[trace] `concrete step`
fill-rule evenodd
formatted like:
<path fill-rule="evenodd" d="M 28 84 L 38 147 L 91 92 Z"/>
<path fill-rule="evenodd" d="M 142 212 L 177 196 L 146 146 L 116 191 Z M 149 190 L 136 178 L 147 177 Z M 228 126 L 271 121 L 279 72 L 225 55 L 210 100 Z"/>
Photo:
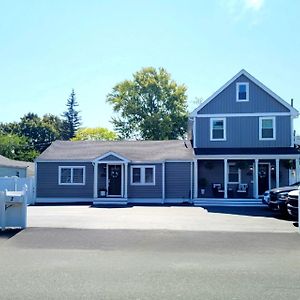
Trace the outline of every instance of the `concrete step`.
<path fill-rule="evenodd" d="M 198 200 L 194 200 L 194 205 L 197 206 L 226 206 L 245 207 L 262 207 L 266 206 L 262 203 L 260 199 L 196 199 Z"/>
<path fill-rule="evenodd" d="M 116 206 L 123 205 L 127 205 L 127 199 L 123 198 L 100 198 L 93 201 L 93 205 L 100 205 L 98 206 L 105 205 L 118 205 Z"/>

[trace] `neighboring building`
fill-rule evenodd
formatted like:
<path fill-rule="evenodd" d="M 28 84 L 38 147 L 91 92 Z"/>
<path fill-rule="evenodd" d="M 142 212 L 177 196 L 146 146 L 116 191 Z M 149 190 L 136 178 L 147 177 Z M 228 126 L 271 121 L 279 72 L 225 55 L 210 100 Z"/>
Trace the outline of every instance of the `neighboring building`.
<path fill-rule="evenodd" d="M 34 163 L 9 159 L 1 155 L 0 156 L 0 177 L 8 177 L 15 176 L 23 178 L 24 177 L 33 176 L 34 174 Z"/>
<path fill-rule="evenodd" d="M 37 181 L 37 202 L 73 202 L 124 203 L 130 202 L 139 203 L 193 202 L 197 198 L 211 198 L 215 197 L 234 198 L 257 198 L 266 190 L 272 187 L 289 184 L 291 174 L 291 161 L 295 163 L 299 179 L 299 153 L 294 146 L 293 121 L 298 115 L 298 111 L 287 103 L 244 70 L 242 70 L 196 109 L 190 116 L 190 123 L 192 143 L 184 141 L 118 141 L 114 142 L 86 141 L 76 142 L 56 141 L 36 159 Z"/>

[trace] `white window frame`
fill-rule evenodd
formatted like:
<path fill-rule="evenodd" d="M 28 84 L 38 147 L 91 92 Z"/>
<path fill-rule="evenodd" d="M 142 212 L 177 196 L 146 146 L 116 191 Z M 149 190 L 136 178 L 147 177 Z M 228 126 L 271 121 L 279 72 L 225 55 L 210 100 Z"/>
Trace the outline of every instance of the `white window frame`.
<path fill-rule="evenodd" d="M 130 177 L 130 184 L 133 185 L 147 185 L 154 186 L 155 184 L 155 165 L 133 165 L 131 166 Z M 145 169 L 148 168 L 152 168 L 153 170 L 153 183 L 146 183 L 145 180 Z M 141 181 L 139 182 L 133 182 L 133 168 L 139 168 L 140 170 Z"/>
<path fill-rule="evenodd" d="M 276 140 L 276 117 L 259 117 L 259 140 L 264 141 L 272 140 Z M 273 125 L 273 137 L 271 138 L 263 138 L 262 135 L 262 124 L 263 120 L 270 120 L 271 118 Z"/>
<path fill-rule="evenodd" d="M 241 182 L 241 170 L 242 169 L 238 168 L 238 182 L 230 182 L 229 180 L 230 166 L 236 166 L 236 163 L 228 163 L 228 175 L 227 173 L 228 177 L 228 184 L 240 184 Z"/>
<path fill-rule="evenodd" d="M 236 101 L 239 102 L 249 102 L 249 82 L 237 82 L 236 85 Z M 246 99 L 239 99 L 239 88 L 241 85 L 245 85 L 246 87 Z"/>
<path fill-rule="evenodd" d="M 86 167 L 84 166 L 59 166 L 58 179 L 58 184 L 61 185 L 73 185 L 71 186 L 78 185 L 85 185 L 86 177 Z M 61 182 L 61 170 L 63 169 L 70 169 L 71 171 L 71 182 L 69 183 L 65 183 Z M 74 169 L 82 169 L 83 171 L 83 182 L 81 183 L 74 183 L 73 180 L 73 175 Z"/>
<path fill-rule="evenodd" d="M 210 118 L 210 141 L 226 141 L 226 118 Z M 221 139 L 217 139 L 213 138 L 213 122 L 216 121 L 223 121 L 223 138 Z"/>

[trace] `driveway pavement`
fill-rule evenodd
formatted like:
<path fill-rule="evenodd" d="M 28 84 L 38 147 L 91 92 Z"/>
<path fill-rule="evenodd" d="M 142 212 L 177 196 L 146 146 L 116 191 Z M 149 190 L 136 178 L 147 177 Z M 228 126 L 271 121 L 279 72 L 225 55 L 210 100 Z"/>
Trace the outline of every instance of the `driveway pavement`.
<path fill-rule="evenodd" d="M 159 299 L 280 299 L 298 300 L 300 292 L 299 284 L 300 272 L 300 237 L 293 222 L 281 220 L 268 211 L 261 208 L 218 208 L 172 207 L 138 206 L 123 208 L 91 208 L 87 206 L 39 206 L 28 208 L 29 227 L 25 230 L 0 233 L 0 299 Z"/>
<path fill-rule="evenodd" d="M 28 208 L 28 227 L 64 228 L 97 229 L 126 229 L 149 230 L 173 230 L 196 231 L 220 231 L 243 232 L 296 232 L 297 228 L 293 226 L 293 222 L 280 219 L 276 214 L 263 207 L 236 207 L 227 207 L 222 208 L 218 207 L 209 207 L 205 208 L 189 206 L 132 206 L 116 208 L 108 207 L 91 207 L 87 205 L 75 206 L 32 206 Z"/>

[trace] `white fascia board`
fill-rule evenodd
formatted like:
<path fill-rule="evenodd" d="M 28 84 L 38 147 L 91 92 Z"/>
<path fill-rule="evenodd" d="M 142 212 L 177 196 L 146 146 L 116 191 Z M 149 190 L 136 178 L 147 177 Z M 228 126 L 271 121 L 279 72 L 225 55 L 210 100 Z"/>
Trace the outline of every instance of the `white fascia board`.
<path fill-rule="evenodd" d="M 107 152 L 99 157 L 95 158 L 93 161 L 94 162 L 96 162 L 105 158 L 111 155 L 116 157 L 125 162 L 131 162 L 128 159 L 120 155 L 115 152 L 111 151 Z"/>
<path fill-rule="evenodd" d="M 190 117 L 194 117 L 197 116 L 197 112 L 200 110 L 213 99 L 224 90 L 231 84 L 239 77 L 242 75 L 246 76 L 248 79 L 252 81 L 270 95 L 280 103 L 284 106 L 289 109 L 290 113 L 294 116 L 298 116 L 299 112 L 293 107 L 276 94 L 259 81 L 247 72 L 247 71 L 243 69 L 239 72 L 212 95 L 197 107 L 190 115 Z"/>
<path fill-rule="evenodd" d="M 255 116 L 260 117 L 285 116 L 292 116 L 291 113 L 278 112 L 276 113 L 233 113 L 215 114 L 200 114 L 195 117 L 198 118 L 214 118 L 231 117 L 253 117 Z"/>
<path fill-rule="evenodd" d="M 42 162 L 51 163 L 91 163 L 94 161 L 90 160 L 77 160 L 71 159 L 73 160 L 63 159 L 59 160 L 57 159 L 53 160 L 41 159 L 37 159 L 33 162 L 38 163 Z"/>

